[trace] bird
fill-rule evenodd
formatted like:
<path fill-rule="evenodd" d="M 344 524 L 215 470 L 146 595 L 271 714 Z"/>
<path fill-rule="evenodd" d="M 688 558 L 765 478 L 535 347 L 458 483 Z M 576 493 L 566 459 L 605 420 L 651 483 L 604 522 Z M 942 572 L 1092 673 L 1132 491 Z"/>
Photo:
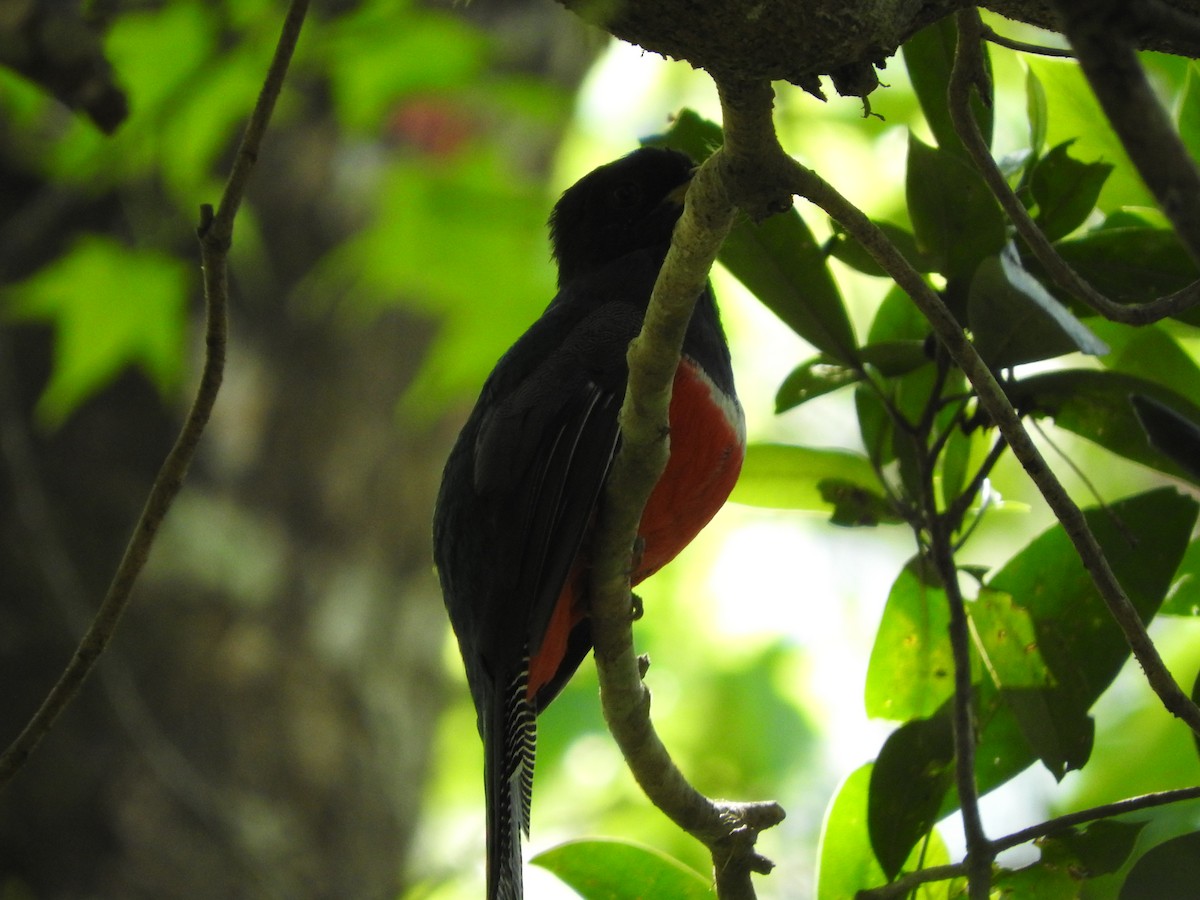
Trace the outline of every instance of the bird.
<path fill-rule="evenodd" d="M 447 611 L 460 650 L 484 748 L 488 900 L 522 900 L 521 839 L 528 834 L 538 714 L 554 699 L 592 648 L 587 591 L 591 536 L 598 506 L 621 436 L 618 418 L 628 379 L 626 348 L 639 331 L 696 166 L 689 155 L 664 147 L 642 147 L 589 173 L 564 192 L 548 219 L 552 250 L 558 273 L 558 291 L 544 312 L 496 363 L 448 456 L 436 504 L 433 525 L 434 557 Z M 631 584 L 635 585 L 671 561 L 713 517 L 732 491 L 745 455 L 745 418 L 735 390 L 731 360 L 711 285 L 700 293 L 684 339 L 669 409 L 670 458 L 640 520 Z"/>

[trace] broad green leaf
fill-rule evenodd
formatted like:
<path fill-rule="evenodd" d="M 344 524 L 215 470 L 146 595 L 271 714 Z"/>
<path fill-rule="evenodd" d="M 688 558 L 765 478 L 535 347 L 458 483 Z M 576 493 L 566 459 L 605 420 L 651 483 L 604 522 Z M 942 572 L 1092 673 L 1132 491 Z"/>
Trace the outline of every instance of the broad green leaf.
<path fill-rule="evenodd" d="M 875 856 L 889 882 L 895 878 L 922 837 L 930 832 L 938 819 L 943 800 L 953 783 L 955 766 L 953 730 L 949 715 L 940 715 L 909 721 L 892 733 L 885 742 L 871 772 L 868 805 L 868 829 Z"/>
<path fill-rule="evenodd" d="M 1096 288 L 1115 301 L 1129 303 L 1146 302 L 1179 290 L 1196 280 L 1198 271 L 1174 232 L 1147 225 L 1130 225 L 1097 229 L 1074 238 L 1061 241 L 1055 247 L 1065 261 Z M 1193 308 L 1177 318 L 1193 324 L 1200 322 L 1200 312 Z"/>
<path fill-rule="evenodd" d="M 875 466 L 881 469 L 895 458 L 892 437 L 893 425 L 887 409 L 873 387 L 861 383 L 855 390 L 855 405 L 863 444 L 869 459 Z"/>
<path fill-rule="evenodd" d="M 951 278 L 970 275 L 985 257 L 999 252 L 1006 240 L 1006 226 L 1002 211 L 979 174 L 966 162 L 949 152 L 926 145 L 910 133 L 909 137 L 906 182 L 907 203 L 919 251 L 934 262 L 934 269 Z"/>
<path fill-rule="evenodd" d="M 871 345 L 885 342 L 900 341 L 925 341 L 931 330 L 929 324 L 908 295 L 898 287 L 894 287 L 887 293 L 877 309 L 868 332 L 867 345 Z"/>
<path fill-rule="evenodd" d="M 1110 347 L 1110 352 L 1099 359 L 1106 368 L 1128 375 L 1136 376 L 1162 385 L 1185 397 L 1200 397 L 1200 368 L 1195 361 L 1165 329 L 1163 323 L 1144 326 L 1132 326 L 1093 318 L 1087 323 L 1095 334 Z"/>
<path fill-rule="evenodd" d="M 981 588 L 976 599 L 967 606 L 979 652 L 984 666 L 996 687 L 1000 689 L 1036 687 L 1046 687 L 1054 682 L 1038 647 L 1035 624 L 1028 610 L 1019 605 L 1011 595 L 986 586 Z"/>
<path fill-rule="evenodd" d="M 844 303 L 830 272 L 824 254 L 798 212 L 794 208 L 757 224 L 740 217 L 722 246 L 718 260 L 749 290 L 791 329 L 819 350 L 841 361 L 853 361 L 857 345 Z"/>
<path fill-rule="evenodd" d="M 1014 245 L 1008 244 L 1002 253 L 987 258 L 980 263 L 971 281 L 968 299 L 968 320 L 978 352 L 991 367 L 1000 368 L 1051 358 L 1075 351 L 1093 355 L 1104 355 L 1108 348 L 1023 268 Z"/>
<path fill-rule="evenodd" d="M 697 164 L 701 163 L 723 144 L 723 131 L 720 125 L 704 118 L 692 109 L 685 108 L 674 117 L 667 131 L 643 140 L 643 145 L 671 147 L 688 154 Z"/>
<path fill-rule="evenodd" d="M 887 881 L 872 849 L 867 826 L 869 790 L 873 765 L 869 763 L 856 770 L 843 781 L 826 811 L 819 842 L 816 900 L 851 900 L 858 891 L 882 885 Z M 930 840 L 918 843 L 903 868 L 910 871 L 943 865 L 949 862 L 948 850 L 935 829 L 930 834 Z M 926 883 L 916 890 L 913 900 L 948 900 L 960 886 L 960 881 Z"/>
<path fill-rule="evenodd" d="M 1026 900 L 1077 900 L 1080 896 L 1082 873 L 1068 868 L 1039 861 L 1028 866 L 1014 870 L 999 870 L 993 880 L 993 896 Z"/>
<path fill-rule="evenodd" d="M 1177 569 L 1169 596 L 1160 609 L 1159 615 L 1200 616 L 1200 539 L 1190 543 Z"/>
<path fill-rule="evenodd" d="M 1073 141 L 1067 141 L 1051 149 L 1035 166 L 1030 183 L 1033 197 L 1038 206 L 1036 221 L 1051 242 L 1065 237 L 1083 224 L 1094 208 L 1104 184 L 1113 168 L 1110 164 L 1098 162 L 1084 163 L 1069 157 L 1068 150 Z"/>
<path fill-rule="evenodd" d="M 174 388 L 180 377 L 184 354 L 185 308 L 189 290 L 188 270 L 176 259 L 153 251 L 132 249 L 104 237 L 82 237 L 63 256 L 24 281 L 0 291 L 0 315 L 11 319 L 44 321 L 53 324 L 55 332 L 54 366 L 49 382 L 38 401 L 36 413 L 44 426 L 57 427 L 84 401 L 106 386 L 128 366 L 138 366 L 164 392 Z"/>
<path fill-rule="evenodd" d="M 857 343 L 842 297 L 830 273 L 824 252 L 797 211 L 793 208 L 757 224 L 739 216 L 722 247 L 718 259 L 723 265 L 790 328 L 820 351 L 841 362 L 854 361 Z M 645 142 L 657 146 L 669 146 L 687 153 L 699 163 L 708 157 L 723 141 L 723 133 L 718 125 L 704 119 L 691 110 L 684 110 L 666 132 Z"/>
<path fill-rule="evenodd" d="M 589 839 L 563 843 L 533 857 L 530 862 L 553 873 L 586 900 L 638 900 L 649 897 L 677 898 L 681 900 L 710 900 L 717 895 L 709 879 L 678 861 L 654 849 L 628 841 Z"/>
<path fill-rule="evenodd" d="M 1006 593 L 1030 614 L 1036 633 L 1036 646 L 1055 683 L 1046 689 L 1018 688 L 1002 692 L 1033 749 L 1057 778 L 1082 764 L 1090 751 L 1093 728 L 1086 712 L 1114 678 L 1129 655 L 1128 646 L 1061 526 L 1055 526 L 1042 534 L 1007 563 L 988 583 L 990 589 Z M 1170 488 L 1162 488 L 1114 503 L 1107 509 L 1088 509 L 1086 518 L 1118 580 L 1145 621 L 1151 619 L 1163 601 L 1188 542 L 1197 514 L 1197 503 Z"/>
<path fill-rule="evenodd" d="M 949 617 L 947 599 L 943 588 L 933 585 L 934 577 L 922 577 L 919 560 L 913 558 L 906 564 L 891 587 L 868 664 L 865 691 L 865 706 L 868 717 L 903 721 L 930 716 L 953 695 L 953 658 L 948 636 Z"/>
<path fill-rule="evenodd" d="M 1200 158 L 1200 66 L 1194 61 L 1189 61 L 1184 86 L 1177 113 L 1177 122 L 1180 136 L 1193 159 Z"/>
<path fill-rule="evenodd" d="M 957 499 L 966 486 L 973 445 L 976 432 L 967 433 L 962 427 L 954 427 L 947 439 L 940 460 L 941 487 L 943 504 L 948 507 Z"/>
<path fill-rule="evenodd" d="M 1200 481 L 1200 423 L 1189 420 L 1168 406 L 1148 397 L 1134 394 L 1130 399 L 1138 419 L 1149 440 L 1151 446 L 1176 463 L 1191 476 L 1193 481 Z"/>
<path fill-rule="evenodd" d="M 841 479 L 878 494 L 884 489 L 866 457 L 847 451 L 813 448 L 779 444 L 756 443 L 749 446 L 739 479 L 730 499 L 735 502 L 767 508 L 827 511 L 833 506 L 820 495 L 819 482 L 829 479 Z"/>
<path fill-rule="evenodd" d="M 1137 861 L 1128 874 L 1119 894 L 1119 900 L 1165 900 L 1169 898 L 1180 898 L 1193 897 L 1200 882 L 1200 832 L 1192 832 L 1171 839 L 1152 848 Z"/>
<path fill-rule="evenodd" d="M 862 376 L 857 369 L 840 363 L 835 359 L 823 354 L 801 364 L 788 375 L 780 386 L 775 399 L 775 412 L 779 414 L 799 406 L 808 401 L 860 380 Z"/>
<path fill-rule="evenodd" d="M 776 394 L 775 411 L 779 414 L 820 396 L 861 380 L 863 376 L 861 367 L 844 364 L 824 353 L 800 365 L 787 376 Z M 860 352 L 861 363 L 874 367 L 884 378 L 904 374 L 929 362 L 922 341 L 889 341 L 863 347 Z"/>
<path fill-rule="evenodd" d="M 858 484 L 843 479 L 827 478 L 818 482 L 818 489 L 823 499 L 833 507 L 830 524 L 845 527 L 872 527 L 882 524 L 900 524 L 904 521 L 887 498 Z"/>
<path fill-rule="evenodd" d="M 918 32 L 902 46 L 902 54 L 915 92 L 929 127 L 939 147 L 965 159 L 966 152 L 954 129 L 949 112 L 947 95 L 957 39 L 957 30 L 952 17 L 945 17 L 939 21 Z M 991 95 L 981 100 L 976 91 L 972 91 L 970 106 L 986 142 L 991 144 L 993 115 Z M 986 66 L 990 74 L 990 59 L 984 46 Z"/>
<path fill-rule="evenodd" d="M 1116 872 L 1125 863 L 1146 823 L 1142 822 L 1102 819 L 1040 840 L 1038 844 L 1043 860 L 1055 865 L 1077 868 L 1089 878 Z"/>
<path fill-rule="evenodd" d="M 1048 112 L 1046 141 L 1052 146 L 1075 138 L 1074 150 L 1082 158 L 1102 161 L 1113 165 L 1115 170 L 1104 186 L 1099 203 L 1102 210 L 1108 211 L 1122 205 L 1153 206 L 1153 201 L 1108 122 L 1082 72 L 1076 62 L 1026 56 L 1024 62 L 1035 73 L 1045 92 Z"/>
<path fill-rule="evenodd" d="M 1035 72 L 1031 69 L 1027 69 L 1025 82 L 1026 92 L 1026 107 L 1027 115 L 1030 125 L 1030 144 L 1032 152 L 1035 158 L 1040 154 L 1045 143 L 1048 114 L 1045 90 Z"/>
<path fill-rule="evenodd" d="M 1090 440 L 1121 456 L 1180 478 L 1194 480 L 1190 474 L 1152 446 L 1138 421 L 1130 398 L 1137 394 L 1157 401 L 1192 423 L 1200 423 L 1200 407 L 1170 389 L 1144 379 L 1112 371 L 1080 370 L 1063 370 L 1029 377 L 1010 385 L 1009 395 L 1017 407 L 1035 416 L 1050 415 L 1058 426 Z"/>
<path fill-rule="evenodd" d="M 831 253 L 838 260 L 862 273 L 878 277 L 886 277 L 887 273 L 882 268 L 859 242 L 844 231 L 838 223 L 832 223 L 837 239 L 832 242 Z M 933 260 L 922 254 L 912 233 L 902 227 L 886 221 L 876 221 L 875 224 L 916 271 L 923 273 L 933 272 Z"/>

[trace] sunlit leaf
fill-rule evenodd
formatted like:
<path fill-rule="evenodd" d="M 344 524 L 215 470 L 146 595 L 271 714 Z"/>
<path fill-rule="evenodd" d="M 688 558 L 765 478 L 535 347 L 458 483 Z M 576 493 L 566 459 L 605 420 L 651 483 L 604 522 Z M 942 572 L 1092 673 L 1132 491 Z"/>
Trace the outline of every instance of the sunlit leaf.
<path fill-rule="evenodd" d="M 1091 749 L 1092 727 L 1087 711 L 1113 680 L 1130 652 L 1127 644 L 1060 524 L 1043 533 L 1007 563 L 987 584 L 991 589 L 1009 594 L 1029 615 L 1034 624 L 1037 648 L 1055 682 L 1045 689 L 1021 688 L 1001 692 L 1034 750 L 1057 778 L 1084 763 Z M 1161 488 L 1086 513 L 1088 523 L 1121 585 L 1145 622 L 1152 618 L 1165 597 L 1188 542 L 1197 515 L 1197 503 L 1170 488 Z"/>
<path fill-rule="evenodd" d="M 1170 594 L 1160 609 L 1160 615 L 1200 616 L 1200 539 L 1189 544 L 1176 571 Z"/>
<path fill-rule="evenodd" d="M 85 400 L 109 384 L 127 366 L 136 365 L 164 391 L 172 389 L 180 378 L 183 360 L 186 300 L 189 292 L 189 275 L 184 265 L 174 258 L 152 251 L 131 249 L 107 238 L 83 237 L 61 257 L 26 280 L 0 292 L 0 313 L 12 319 L 51 322 L 55 330 L 54 369 L 37 406 L 38 417 L 49 427 L 57 427 Z"/>
<path fill-rule="evenodd" d="M 1030 145 L 1032 152 L 1035 156 L 1039 155 L 1045 143 L 1048 114 L 1045 90 L 1036 74 L 1032 69 L 1027 69 L 1025 81 L 1026 97 L 1026 111 L 1030 129 Z"/>
<path fill-rule="evenodd" d="M 856 892 L 885 884 L 886 879 L 872 849 L 867 825 L 869 792 L 873 764 L 868 763 L 856 770 L 843 781 L 827 809 L 822 827 L 818 853 L 816 900 L 847 900 L 856 896 Z M 938 832 L 933 829 L 928 840 L 917 843 L 903 868 L 906 872 L 943 865 L 949 862 L 948 852 Z M 958 880 L 925 883 L 914 891 L 913 900 L 949 900 L 962 885 Z"/>
<path fill-rule="evenodd" d="M 861 455 L 845 451 L 776 444 L 756 443 L 749 446 L 739 479 L 730 498 L 733 502 L 768 508 L 828 511 L 833 505 L 820 494 L 819 483 L 827 479 L 840 479 L 879 493 L 883 489 L 868 460 Z"/>
<path fill-rule="evenodd" d="M 537 855 L 529 861 L 551 872 L 586 900 L 641 900 L 648 897 L 668 897 L 683 900 L 709 900 L 716 895 L 709 879 L 678 861 L 654 849 L 628 841 L 589 839 L 563 843 Z"/>
<path fill-rule="evenodd" d="M 1200 68 L 1195 61 L 1189 61 L 1184 87 L 1178 108 L 1177 121 L 1180 136 L 1193 159 L 1200 158 Z"/>
<path fill-rule="evenodd" d="M 865 705 L 868 716 L 902 721 L 930 716 L 953 695 L 953 658 L 948 635 L 949 617 L 947 599 L 943 589 L 930 583 L 934 579 L 922 577 L 919 560 L 913 559 L 908 562 L 897 577 L 890 590 L 868 664 L 865 693 Z"/>
<path fill-rule="evenodd" d="M 967 606 L 977 644 L 985 668 L 998 688 L 1045 687 L 1054 682 L 1038 647 L 1035 625 L 1028 610 L 1017 604 L 1012 596 L 991 587 L 982 587 L 976 599 Z"/>

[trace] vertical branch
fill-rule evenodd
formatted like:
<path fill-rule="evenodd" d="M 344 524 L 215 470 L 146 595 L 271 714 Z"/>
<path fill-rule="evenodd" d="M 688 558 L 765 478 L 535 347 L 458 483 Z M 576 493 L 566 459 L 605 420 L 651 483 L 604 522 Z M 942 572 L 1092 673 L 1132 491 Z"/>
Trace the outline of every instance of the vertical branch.
<path fill-rule="evenodd" d="M 1169 117 L 1156 96 L 1137 57 L 1131 38 L 1141 30 L 1140 4 L 1121 0 L 1053 0 L 1065 33 L 1099 103 L 1141 177 L 1155 197 L 1194 261 L 1200 264 L 1200 175 Z"/>
<path fill-rule="evenodd" d="M 76 694 L 110 642 L 131 597 L 132 591 L 148 558 L 159 529 L 182 484 L 213 408 L 223 375 L 227 337 L 227 254 L 232 238 L 233 223 L 295 47 L 308 6 L 308 0 L 292 0 L 268 74 L 243 138 L 216 215 L 209 206 L 202 208 L 199 228 L 206 304 L 205 358 L 197 392 L 180 432 L 157 475 L 139 519 L 109 587 L 93 619 L 58 681 L 16 739 L 0 756 L 0 788 L 18 772 Z"/>

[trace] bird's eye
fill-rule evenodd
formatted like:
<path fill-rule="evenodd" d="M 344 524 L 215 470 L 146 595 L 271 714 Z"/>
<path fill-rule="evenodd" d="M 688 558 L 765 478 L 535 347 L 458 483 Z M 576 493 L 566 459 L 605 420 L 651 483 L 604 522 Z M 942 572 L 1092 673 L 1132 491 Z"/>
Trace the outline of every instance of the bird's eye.
<path fill-rule="evenodd" d="M 610 197 L 612 208 L 619 210 L 629 210 L 638 206 L 642 199 L 642 190 L 636 182 L 623 182 L 615 186 Z"/>

